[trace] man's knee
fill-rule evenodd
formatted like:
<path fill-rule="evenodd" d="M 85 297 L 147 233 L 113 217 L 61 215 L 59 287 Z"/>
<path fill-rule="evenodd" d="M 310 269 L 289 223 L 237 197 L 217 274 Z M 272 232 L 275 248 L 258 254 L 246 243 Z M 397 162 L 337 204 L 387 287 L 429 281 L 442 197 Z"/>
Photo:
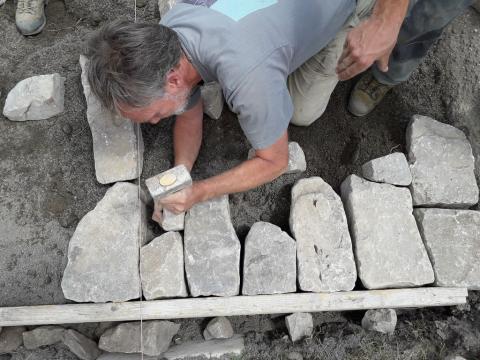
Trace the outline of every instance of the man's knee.
<path fill-rule="evenodd" d="M 311 125 L 320 116 L 316 116 L 312 114 L 308 114 L 300 111 L 295 110 L 291 120 L 289 123 L 293 125 L 305 127 Z"/>

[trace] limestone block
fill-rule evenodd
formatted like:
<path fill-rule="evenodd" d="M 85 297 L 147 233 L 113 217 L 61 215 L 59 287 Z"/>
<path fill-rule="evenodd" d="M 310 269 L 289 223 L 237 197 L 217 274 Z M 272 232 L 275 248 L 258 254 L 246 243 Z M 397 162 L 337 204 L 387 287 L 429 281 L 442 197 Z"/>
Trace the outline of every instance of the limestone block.
<path fill-rule="evenodd" d="M 93 341 L 75 330 L 70 329 L 65 331 L 63 342 L 69 349 L 75 355 L 82 360 L 95 360 L 99 357 L 101 353 L 97 346 L 97 344 Z"/>
<path fill-rule="evenodd" d="M 238 295 L 240 283 L 239 265 L 240 261 L 240 243 L 231 222 L 228 195 L 194 205 L 187 214 L 185 220 L 184 242 L 186 275 L 190 293 L 193 297 L 202 296 L 231 296 Z"/>
<path fill-rule="evenodd" d="M 355 285 L 357 274 L 347 220 L 341 199 L 328 184 L 319 177 L 299 180 L 292 190 L 292 199 L 290 217 L 290 229 L 297 243 L 298 278 L 300 289 L 305 291 L 322 292 L 347 291 L 352 290 Z"/>
<path fill-rule="evenodd" d="M 64 86 L 65 79 L 57 73 L 53 74 L 34 76 L 21 81 L 11 90 L 7 96 L 3 111 L 3 115 L 13 121 L 40 120 L 47 119 L 64 112 L 64 95 L 65 91 Z"/>
<path fill-rule="evenodd" d="M 142 283 L 143 294 L 147 300 L 163 298 L 184 297 L 188 295 L 186 290 L 184 270 L 183 245 L 182 238 L 180 234 L 176 232 L 168 232 L 157 238 L 141 248 L 141 255 L 140 268 Z"/>
<path fill-rule="evenodd" d="M 35 349 L 41 346 L 51 345 L 62 341 L 64 336 L 65 330 L 63 327 L 57 326 L 42 326 L 23 333 L 23 344 L 26 349 Z"/>
<path fill-rule="evenodd" d="M 129 183 L 117 183 L 106 192 L 104 197 L 95 208 L 84 216 L 79 223 L 69 243 L 68 256 L 68 262 L 61 284 L 65 298 L 79 302 L 120 302 L 141 297 L 138 265 L 139 261 L 139 246 L 144 242 L 146 225 L 145 208 L 142 197 L 138 200 L 138 190 L 136 185 Z"/>
<path fill-rule="evenodd" d="M 257 222 L 251 228 L 245 240 L 245 249 L 243 273 L 243 281 L 242 294 L 247 295 L 273 294 L 295 292 L 296 290 L 296 243 L 288 234 L 282 231 L 279 227 L 269 223 L 263 222 Z"/>
<path fill-rule="evenodd" d="M 10 353 L 14 352 L 17 348 L 21 346 L 23 341 L 22 333 L 27 329 L 22 326 L 17 327 L 4 327 L 0 333 L 0 355 L 3 354 Z"/>
<path fill-rule="evenodd" d="M 474 173 L 474 159 L 471 146 L 463 132 L 449 125 L 441 123 L 426 116 L 414 115 L 407 129 L 407 144 L 408 154 L 413 181 L 411 187 L 414 206 L 423 206 L 470 207 L 478 202 L 479 192 Z"/>
<path fill-rule="evenodd" d="M 184 165 L 179 165 L 161 173 L 155 176 L 148 178 L 145 182 L 150 194 L 154 200 L 161 199 L 171 194 L 181 190 L 191 185 L 192 183 L 192 179 L 188 170 Z"/>
<path fill-rule="evenodd" d="M 136 179 L 141 173 L 143 165 L 143 153 L 144 149 L 143 140 L 140 128 L 131 121 L 103 107 L 98 99 L 92 92 L 87 78 L 86 69 L 88 65 L 88 60 L 85 56 L 80 56 L 80 63 L 82 70 L 81 80 L 87 105 L 87 119 L 92 135 L 93 148 L 96 176 L 98 182 L 105 184 L 128 180 Z"/>
<path fill-rule="evenodd" d="M 163 216 L 162 221 L 160 224 L 162 228 L 166 231 L 180 231 L 184 230 L 185 214 L 185 212 L 182 213 L 177 215 L 170 211 L 164 208 L 162 211 L 163 211 Z"/>
<path fill-rule="evenodd" d="M 232 326 L 229 320 L 225 317 L 216 317 L 208 323 L 206 328 L 203 333 L 205 340 L 218 339 L 226 339 L 230 338 L 234 335 L 234 331 Z"/>
<path fill-rule="evenodd" d="M 215 82 L 205 83 L 201 88 L 201 96 L 203 100 L 203 110 L 206 115 L 215 120 L 219 119 L 222 113 L 223 109 L 224 102 L 223 93 L 222 89 L 219 83 Z"/>
<path fill-rule="evenodd" d="M 480 290 L 480 212 L 467 210 L 433 209 L 415 209 L 414 214 L 434 269 L 435 277 L 435 285 L 450 287 L 466 287 L 472 290 Z"/>
<path fill-rule="evenodd" d="M 163 17 L 177 2 L 177 0 L 158 0 L 158 4 L 160 16 L 160 18 L 164 18 Z"/>
<path fill-rule="evenodd" d="M 412 183 L 412 178 L 407 160 L 404 154 L 399 152 L 398 152 L 372 160 L 362 166 L 362 174 L 366 179 L 377 182 L 401 186 L 408 186 Z"/>
<path fill-rule="evenodd" d="M 201 342 L 189 342 L 179 345 L 172 346 L 169 350 L 162 355 L 162 357 L 168 360 L 175 360 L 197 358 L 229 358 L 227 359 L 240 357 L 243 353 L 245 349 L 244 338 L 240 335 L 236 335 L 229 339 L 218 339 Z"/>
<path fill-rule="evenodd" d="M 300 145 L 296 142 L 289 142 L 289 156 L 288 167 L 285 174 L 291 174 L 300 173 L 306 171 L 306 162 L 305 155 Z M 250 149 L 248 155 L 248 159 L 252 159 L 255 155 L 255 149 Z"/>
<path fill-rule="evenodd" d="M 295 313 L 290 315 L 285 318 L 286 325 L 292 342 L 300 340 L 303 338 L 311 336 L 313 332 L 313 319 L 311 313 Z"/>
<path fill-rule="evenodd" d="M 362 320 L 362 327 L 366 330 L 370 331 L 374 331 L 386 334 L 393 334 L 397 323 L 397 317 L 396 313 L 394 309 L 377 309 L 373 310 L 367 310 Z"/>
<path fill-rule="evenodd" d="M 366 289 L 398 288 L 418 286 L 434 282 L 433 270 L 413 216 L 412 199 L 409 189 L 401 188 L 388 184 L 370 182 L 352 174 L 341 184 L 341 191 L 353 239 L 359 277 Z"/>

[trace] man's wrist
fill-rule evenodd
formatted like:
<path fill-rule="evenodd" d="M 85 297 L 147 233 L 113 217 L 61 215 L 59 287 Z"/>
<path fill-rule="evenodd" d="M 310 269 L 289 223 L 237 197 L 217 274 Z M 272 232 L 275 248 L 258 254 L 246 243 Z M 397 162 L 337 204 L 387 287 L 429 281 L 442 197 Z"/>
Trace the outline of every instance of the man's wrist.
<path fill-rule="evenodd" d="M 193 194 L 195 202 L 196 203 L 205 201 L 209 199 L 208 187 L 208 183 L 204 181 L 195 181 L 192 186 L 193 186 Z"/>

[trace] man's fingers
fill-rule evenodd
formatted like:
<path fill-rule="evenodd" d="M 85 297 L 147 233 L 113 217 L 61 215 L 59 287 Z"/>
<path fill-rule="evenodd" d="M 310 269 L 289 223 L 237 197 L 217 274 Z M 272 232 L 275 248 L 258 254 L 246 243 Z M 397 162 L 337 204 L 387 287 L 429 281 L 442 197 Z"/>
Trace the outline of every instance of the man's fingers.
<path fill-rule="evenodd" d="M 388 52 L 388 53 L 384 55 L 377 60 L 377 65 L 380 71 L 385 72 L 387 72 L 389 68 L 388 65 L 391 52 Z"/>
<path fill-rule="evenodd" d="M 355 62 L 354 58 L 350 55 L 348 56 L 346 56 L 342 61 L 338 63 L 336 70 L 337 74 L 339 74 L 345 70 L 349 67 Z"/>
<path fill-rule="evenodd" d="M 338 76 L 339 80 L 343 81 L 348 80 L 354 77 L 360 73 L 366 70 L 369 66 L 364 64 L 357 61 L 344 70 L 338 73 Z"/>
<path fill-rule="evenodd" d="M 161 209 L 153 212 L 152 216 L 152 220 L 160 224 L 162 223 L 163 219 L 163 213 L 162 209 Z"/>

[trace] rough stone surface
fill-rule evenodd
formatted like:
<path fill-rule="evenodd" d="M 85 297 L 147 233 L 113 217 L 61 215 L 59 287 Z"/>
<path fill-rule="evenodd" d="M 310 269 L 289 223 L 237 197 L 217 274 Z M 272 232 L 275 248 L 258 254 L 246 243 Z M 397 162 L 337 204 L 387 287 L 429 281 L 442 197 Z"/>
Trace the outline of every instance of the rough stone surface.
<path fill-rule="evenodd" d="M 240 335 L 236 335 L 229 339 L 218 339 L 201 342 L 190 342 L 174 346 L 162 355 L 162 357 L 168 360 L 173 360 L 197 358 L 216 358 L 225 357 L 229 358 L 233 356 L 241 356 L 245 350 L 244 338 Z"/>
<path fill-rule="evenodd" d="M 206 328 L 203 333 L 205 340 L 218 339 L 226 339 L 230 338 L 234 335 L 234 331 L 232 326 L 229 320 L 225 317 L 216 317 L 208 323 Z"/>
<path fill-rule="evenodd" d="M 88 65 L 88 60 L 85 56 L 80 56 L 80 63 L 82 70 L 82 74 L 81 78 L 87 105 L 87 119 L 92 135 L 93 150 L 94 156 L 96 177 L 98 182 L 105 184 L 128 180 L 136 179 L 141 173 L 143 165 L 143 154 L 144 148 L 141 130 L 136 128 L 136 125 L 131 121 L 118 115 L 103 107 L 91 90 L 85 70 Z"/>
<path fill-rule="evenodd" d="M 288 234 L 282 231 L 280 227 L 264 222 L 257 222 L 251 228 L 246 238 L 244 246 L 245 252 L 244 258 L 242 294 L 250 295 L 287 293 L 296 291 L 296 243 Z"/>
<path fill-rule="evenodd" d="M 408 186 L 412 183 L 412 177 L 406 156 L 403 153 L 397 152 L 386 156 L 372 160 L 362 166 L 362 173 L 365 178 L 372 181 L 383 183 L 388 183 L 393 185 Z"/>
<path fill-rule="evenodd" d="M 141 274 L 143 294 L 147 300 L 163 298 L 184 297 L 188 296 L 186 288 L 184 270 L 183 245 L 182 238 L 180 234 L 176 232 L 168 232 L 157 238 L 141 248 L 140 274 Z"/>
<path fill-rule="evenodd" d="M 222 89 L 219 83 L 215 82 L 204 84 L 201 88 L 201 94 L 203 101 L 203 109 L 204 113 L 212 119 L 218 120 L 222 114 L 224 102 L 223 93 Z"/>
<path fill-rule="evenodd" d="M 456 128 L 424 116 L 414 115 L 407 129 L 407 146 L 410 165 L 413 180 L 411 187 L 414 206 L 423 206 L 470 207 L 478 202 L 479 192 L 474 173 L 474 159 L 471 146 L 463 132 Z"/>
<path fill-rule="evenodd" d="M 160 199 L 185 188 L 192 184 L 192 179 L 188 170 L 184 165 L 179 165 L 175 167 L 170 169 L 150 178 L 148 178 L 145 182 L 150 194 L 154 200 Z M 176 179 L 175 182 L 170 185 L 164 186 L 160 184 L 160 180 L 165 176 L 172 176 Z"/>
<path fill-rule="evenodd" d="M 286 325 L 291 339 L 294 342 L 299 340 L 303 338 L 311 336 L 313 332 L 313 319 L 311 313 L 295 313 L 290 315 L 285 318 Z"/>
<path fill-rule="evenodd" d="M 185 251 L 185 267 L 190 294 L 195 297 L 200 296 L 231 296 L 238 295 L 240 283 L 239 265 L 240 261 L 240 243 L 231 222 L 228 196 L 223 196 L 196 205 L 187 213 L 185 221 L 184 243 Z"/>
<path fill-rule="evenodd" d="M 466 287 L 472 290 L 480 290 L 480 212 L 467 210 L 431 209 L 415 209 L 414 214 L 434 269 L 435 277 L 435 285 L 450 287 Z"/>
<path fill-rule="evenodd" d="M 133 353 L 141 353 L 141 343 L 140 339 L 141 333 L 140 322 L 132 322 L 130 323 L 124 323 L 108 330 L 102 335 L 99 341 L 99 345 L 100 349 L 110 352 Z M 143 353 L 150 356 L 156 356 L 161 354 L 169 348 L 173 336 L 178 332 L 180 325 L 169 321 L 143 321 Z"/>
<path fill-rule="evenodd" d="M 18 327 L 9 327 L 3 328 L 0 334 L 0 354 L 10 353 L 14 351 L 23 344 L 23 339 L 22 334 L 26 329 L 22 326 Z"/>
<path fill-rule="evenodd" d="M 285 174 L 291 174 L 300 173 L 306 171 L 306 162 L 305 155 L 300 145 L 296 142 L 289 142 L 289 156 L 288 167 Z M 250 149 L 248 155 L 248 159 L 252 159 L 255 155 L 255 149 Z"/>
<path fill-rule="evenodd" d="M 134 354 L 114 353 L 104 353 L 96 360 L 159 360 L 158 356 L 152 357 L 140 354 Z"/>
<path fill-rule="evenodd" d="M 160 16 L 162 18 L 177 2 L 177 0 L 158 0 L 158 4 Z"/>
<path fill-rule="evenodd" d="M 365 330 L 374 331 L 387 334 L 393 334 L 397 323 L 397 317 L 396 313 L 394 309 L 377 309 L 373 310 L 367 310 L 362 320 L 362 326 Z"/>
<path fill-rule="evenodd" d="M 357 276 L 351 240 L 345 213 L 341 199 L 328 184 L 318 177 L 314 177 L 307 179 L 303 179 L 297 182 L 292 190 L 292 197 L 290 217 L 290 228 L 297 243 L 298 278 L 300 289 L 305 291 L 322 292 L 347 291 L 354 289 Z"/>
<path fill-rule="evenodd" d="M 50 345 L 57 343 L 62 341 L 64 336 L 65 330 L 63 327 L 57 326 L 42 326 L 29 331 L 23 333 L 23 343 L 25 348 L 30 349 L 35 349 L 41 346 Z"/>
<path fill-rule="evenodd" d="M 453 355 L 446 357 L 445 360 L 467 360 L 463 357 L 458 355 Z M 478 6 L 478 10 L 480 13 L 480 2 Z"/>
<path fill-rule="evenodd" d="M 434 282 L 433 270 L 413 216 L 412 199 L 409 189 L 396 187 L 389 184 L 381 184 L 367 181 L 355 175 L 351 175 L 341 184 L 341 191 L 353 239 L 359 277 L 366 289 L 399 288 L 417 286 Z"/>
<path fill-rule="evenodd" d="M 63 342 L 68 347 L 70 351 L 78 357 L 83 360 L 95 360 L 99 357 L 101 353 L 97 346 L 97 344 L 93 341 L 75 330 L 70 329 L 65 331 Z"/>
<path fill-rule="evenodd" d="M 62 281 L 62 288 L 65 298 L 79 302 L 106 302 L 110 301 L 119 302 L 137 298 L 141 296 L 138 265 L 139 261 L 139 245 L 143 243 L 146 226 L 144 203 L 138 199 L 138 188 L 132 183 L 117 183 L 106 192 L 104 197 L 93 210 L 86 214 L 80 221 L 70 241 L 68 251 L 68 263 Z M 143 231 L 139 229 L 140 224 Z"/>
<path fill-rule="evenodd" d="M 178 215 L 166 209 L 163 209 L 163 216 L 162 220 L 160 224 L 165 231 L 180 231 L 184 230 L 185 214 L 184 212 Z"/>

